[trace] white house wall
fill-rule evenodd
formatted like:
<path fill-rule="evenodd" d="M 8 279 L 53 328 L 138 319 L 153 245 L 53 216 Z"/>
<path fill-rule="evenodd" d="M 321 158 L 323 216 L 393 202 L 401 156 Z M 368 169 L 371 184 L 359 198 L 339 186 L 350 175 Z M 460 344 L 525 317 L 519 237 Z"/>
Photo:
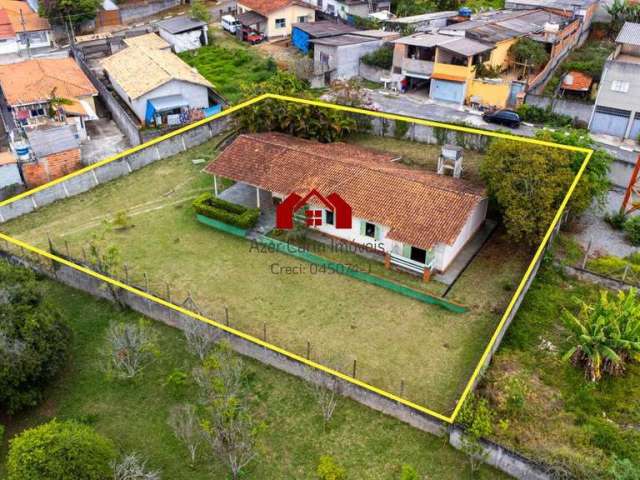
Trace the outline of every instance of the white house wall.
<path fill-rule="evenodd" d="M 11 185 L 19 184 L 23 183 L 19 173 L 18 167 L 16 163 L 11 163 L 0 166 L 0 189 Z"/>
<path fill-rule="evenodd" d="M 0 40 L 0 54 L 10 54 L 18 52 L 19 48 L 16 38 L 11 38 L 4 40 Z"/>
<path fill-rule="evenodd" d="M 436 261 L 435 268 L 440 271 L 445 271 L 467 243 L 482 225 L 485 220 L 489 201 L 485 199 L 477 205 L 469 217 L 458 237 L 453 245 L 440 245 L 436 252 Z"/>
<path fill-rule="evenodd" d="M 194 30 L 177 34 L 173 34 L 163 29 L 159 29 L 159 36 L 165 40 L 173 46 L 173 50 L 178 53 L 199 48 L 202 46 L 201 41 L 202 29 Z M 205 40 L 206 38 L 208 29 L 205 25 L 204 30 Z"/>
<path fill-rule="evenodd" d="M 364 55 L 377 50 L 382 46 L 383 40 L 375 41 L 352 45 L 340 46 L 340 47 L 317 44 L 314 47 L 314 61 L 316 65 L 320 65 L 321 54 L 326 54 L 329 58 L 329 66 L 333 70 L 331 80 L 347 80 L 360 75 L 360 60 Z"/>

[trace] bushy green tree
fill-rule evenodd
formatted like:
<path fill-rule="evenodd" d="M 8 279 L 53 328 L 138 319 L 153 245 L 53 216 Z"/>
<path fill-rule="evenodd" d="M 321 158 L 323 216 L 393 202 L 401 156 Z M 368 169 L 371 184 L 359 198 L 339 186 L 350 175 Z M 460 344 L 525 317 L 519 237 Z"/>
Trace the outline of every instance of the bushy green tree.
<path fill-rule="evenodd" d="M 637 360 L 640 356 L 640 303 L 637 298 L 637 292 L 633 289 L 628 292 L 620 292 L 612 298 L 607 291 L 602 291 L 597 301 L 592 304 L 581 301 L 579 311 L 577 315 L 565 310 L 563 318 L 572 335 L 571 341 L 573 345 L 564 355 L 564 360 L 571 360 L 574 364 L 583 368 L 588 379 L 594 382 L 599 381 L 605 373 L 611 375 L 619 375 L 623 373 L 628 362 Z"/>
<path fill-rule="evenodd" d="M 543 66 L 549 61 L 549 55 L 542 43 L 538 42 L 526 37 L 522 37 L 515 42 L 509 49 L 508 53 L 511 60 L 521 64 L 525 64 L 530 67 L 535 69 Z"/>
<path fill-rule="evenodd" d="M 191 0 L 190 14 L 192 18 L 203 21 L 208 23 L 211 19 L 211 15 L 206 5 L 203 0 Z"/>
<path fill-rule="evenodd" d="M 356 121 L 348 115 L 337 110 L 273 99 L 268 99 L 248 108 L 243 109 L 237 114 L 241 130 L 250 132 L 278 131 L 305 138 L 315 139 L 326 143 L 336 141 L 357 129 Z M 267 81 L 245 88 L 245 96 L 249 98 L 268 93 L 305 98 L 311 98 L 308 89 L 307 84 L 290 73 L 278 72 Z"/>
<path fill-rule="evenodd" d="M 102 2 L 99 0 L 41 0 L 39 4 L 39 11 L 40 15 L 49 19 L 51 23 L 60 24 L 64 24 L 70 20 L 73 24 L 78 24 L 96 17 L 99 6 Z"/>
<path fill-rule="evenodd" d="M 32 271 L 0 261 L 0 408 L 12 413 L 27 407 L 33 406 L 41 400 L 42 390 L 60 371 L 66 359 L 72 333 L 58 310 L 47 302 Z"/>
<path fill-rule="evenodd" d="M 571 157 L 557 149 L 499 139 L 491 143 L 481 165 L 480 171 L 489 193 L 496 203 L 501 213 L 508 235 L 514 240 L 529 246 L 538 245 L 543 237 L 569 188 L 575 175 L 571 167 Z"/>
<path fill-rule="evenodd" d="M 112 442 L 97 433 L 88 426 L 71 421 L 61 422 L 54 420 L 23 432 L 11 441 L 7 460 L 8 480 L 104 480 L 111 477 L 111 462 L 116 458 L 116 452 Z"/>

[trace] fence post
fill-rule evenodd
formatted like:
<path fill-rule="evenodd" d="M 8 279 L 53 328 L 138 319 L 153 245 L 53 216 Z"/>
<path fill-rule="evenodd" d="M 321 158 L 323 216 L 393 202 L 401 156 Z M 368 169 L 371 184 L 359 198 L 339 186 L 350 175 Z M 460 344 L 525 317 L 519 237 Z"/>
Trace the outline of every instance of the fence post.
<path fill-rule="evenodd" d="M 307 352 L 306 357 L 309 361 L 310 359 L 311 345 L 310 341 L 307 341 Z"/>
<path fill-rule="evenodd" d="M 624 269 L 624 271 L 622 277 L 622 282 L 625 282 L 627 276 L 631 265 L 627 264 Z"/>
<path fill-rule="evenodd" d="M 266 322 L 263 322 L 263 339 L 266 343 L 267 339 L 267 326 Z"/>
<path fill-rule="evenodd" d="M 65 240 L 65 245 L 66 253 L 67 257 L 70 257 L 70 253 L 69 244 L 67 240 Z"/>
<path fill-rule="evenodd" d="M 145 283 L 145 290 L 148 294 L 149 292 L 149 282 L 148 277 L 146 272 L 143 272 L 143 275 Z"/>
<path fill-rule="evenodd" d="M 125 282 L 128 286 L 129 282 L 129 273 L 127 264 L 125 263 L 123 266 L 124 271 L 125 275 Z"/>
<path fill-rule="evenodd" d="M 400 386 L 400 397 L 404 397 L 405 383 L 404 379 L 401 379 Z"/>
<path fill-rule="evenodd" d="M 228 327 L 229 325 L 229 314 L 228 307 L 226 306 L 224 307 L 225 319 L 225 323 Z"/>
<path fill-rule="evenodd" d="M 588 243 L 587 248 L 584 255 L 582 263 L 582 269 L 585 269 L 588 258 L 592 245 L 592 238 L 590 238 Z"/>
<path fill-rule="evenodd" d="M 357 368 L 357 359 L 354 358 L 353 363 L 352 377 L 355 378 L 356 378 Z"/>

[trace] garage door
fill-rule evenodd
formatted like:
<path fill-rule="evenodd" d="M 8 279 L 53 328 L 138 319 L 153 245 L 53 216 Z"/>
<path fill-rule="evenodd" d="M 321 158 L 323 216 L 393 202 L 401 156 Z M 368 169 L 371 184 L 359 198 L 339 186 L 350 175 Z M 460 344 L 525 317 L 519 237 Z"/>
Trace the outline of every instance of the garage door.
<path fill-rule="evenodd" d="M 590 128 L 591 132 L 611 135 L 619 137 L 624 137 L 629 120 L 630 115 L 629 111 L 606 107 L 600 106 L 596 107 Z"/>
<path fill-rule="evenodd" d="M 464 96 L 464 82 L 457 82 L 433 79 L 431 87 L 431 98 L 438 100 L 460 103 L 462 103 Z"/>

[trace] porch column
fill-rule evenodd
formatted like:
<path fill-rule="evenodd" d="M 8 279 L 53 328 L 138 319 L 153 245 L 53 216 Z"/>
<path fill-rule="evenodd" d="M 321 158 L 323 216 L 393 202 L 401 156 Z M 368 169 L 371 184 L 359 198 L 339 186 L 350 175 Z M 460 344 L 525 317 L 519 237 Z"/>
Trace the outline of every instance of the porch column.
<path fill-rule="evenodd" d="M 389 253 L 385 253 L 384 262 L 385 268 L 389 269 L 390 268 L 391 258 Z"/>
<path fill-rule="evenodd" d="M 258 209 L 261 208 L 260 201 L 260 191 L 259 187 L 256 187 L 256 205 Z"/>
<path fill-rule="evenodd" d="M 423 281 L 425 282 L 429 282 L 431 277 L 431 271 L 430 269 L 425 267 L 423 274 Z"/>
<path fill-rule="evenodd" d="M 214 184 L 214 193 L 217 198 L 218 195 L 218 191 L 217 176 L 215 175 L 213 176 Z"/>

